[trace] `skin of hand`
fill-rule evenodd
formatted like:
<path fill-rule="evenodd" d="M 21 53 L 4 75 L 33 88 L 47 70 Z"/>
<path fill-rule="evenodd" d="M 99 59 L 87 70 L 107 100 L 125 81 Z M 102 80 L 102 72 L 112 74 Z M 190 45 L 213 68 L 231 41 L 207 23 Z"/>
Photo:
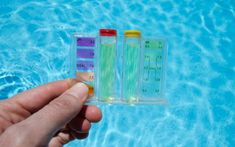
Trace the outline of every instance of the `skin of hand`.
<path fill-rule="evenodd" d="M 74 80 L 68 79 L 50 83 L 24 92 L 2 101 L 0 101 L 0 147 L 42 147 L 46 146 L 53 147 L 60 147 L 72 140 L 77 139 L 83 139 L 87 137 L 91 126 L 91 123 L 101 121 L 102 115 L 100 109 L 95 106 L 88 106 L 84 105 L 88 97 L 88 89 L 86 85 L 82 83 L 78 83 Z"/>

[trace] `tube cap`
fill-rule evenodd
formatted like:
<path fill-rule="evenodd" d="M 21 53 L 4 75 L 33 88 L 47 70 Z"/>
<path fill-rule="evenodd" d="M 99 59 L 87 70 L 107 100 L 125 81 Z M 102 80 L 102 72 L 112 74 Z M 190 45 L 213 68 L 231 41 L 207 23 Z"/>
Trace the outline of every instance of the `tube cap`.
<path fill-rule="evenodd" d="M 117 31 L 113 29 L 100 29 L 99 32 L 100 32 L 100 36 L 116 36 L 117 35 Z"/>
<path fill-rule="evenodd" d="M 141 32 L 137 30 L 126 30 L 124 33 L 125 37 L 137 37 L 135 38 L 141 37 Z"/>

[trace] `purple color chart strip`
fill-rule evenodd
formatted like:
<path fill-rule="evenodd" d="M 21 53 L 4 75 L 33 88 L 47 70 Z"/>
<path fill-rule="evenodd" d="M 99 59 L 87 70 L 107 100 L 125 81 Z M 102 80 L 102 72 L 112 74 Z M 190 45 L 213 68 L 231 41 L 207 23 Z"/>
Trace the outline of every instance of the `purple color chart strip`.
<path fill-rule="evenodd" d="M 89 37 L 78 37 L 77 40 L 77 45 L 80 46 L 94 47 L 95 45 L 95 38 Z"/>
<path fill-rule="evenodd" d="M 92 49 L 84 49 L 78 48 L 77 51 L 77 57 L 80 58 L 94 58 L 94 50 Z"/>
<path fill-rule="evenodd" d="M 78 62 L 77 60 L 77 69 L 80 70 L 86 71 L 87 70 L 93 70 L 94 69 L 94 65 L 93 61 L 83 61 L 79 60 Z"/>

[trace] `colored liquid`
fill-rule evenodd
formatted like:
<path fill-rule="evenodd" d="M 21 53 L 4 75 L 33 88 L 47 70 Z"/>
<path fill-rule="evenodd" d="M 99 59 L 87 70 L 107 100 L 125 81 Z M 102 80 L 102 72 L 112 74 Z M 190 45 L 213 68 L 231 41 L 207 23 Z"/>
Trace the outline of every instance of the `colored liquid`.
<path fill-rule="evenodd" d="M 77 80 L 82 82 L 86 84 L 88 86 L 89 90 L 89 97 L 92 97 L 94 94 L 94 87 L 93 89 L 94 81 L 94 54 L 95 42 L 95 38 L 93 37 L 77 37 L 76 43 L 77 65 L 76 67 L 77 71 L 76 76 Z"/>
<path fill-rule="evenodd" d="M 99 86 L 98 97 L 101 101 L 105 101 L 108 102 L 113 101 L 114 97 L 115 71 L 115 65 L 116 41 L 116 37 L 101 37 L 101 41 L 99 53 L 99 82 Z"/>
<path fill-rule="evenodd" d="M 139 80 L 139 73 L 140 55 L 140 42 L 139 38 L 130 38 L 132 39 L 127 39 L 126 42 L 124 49 L 124 53 L 123 55 L 124 59 L 123 64 L 124 64 L 123 77 L 123 90 L 122 95 L 125 101 L 131 102 L 139 100 L 138 99 Z"/>

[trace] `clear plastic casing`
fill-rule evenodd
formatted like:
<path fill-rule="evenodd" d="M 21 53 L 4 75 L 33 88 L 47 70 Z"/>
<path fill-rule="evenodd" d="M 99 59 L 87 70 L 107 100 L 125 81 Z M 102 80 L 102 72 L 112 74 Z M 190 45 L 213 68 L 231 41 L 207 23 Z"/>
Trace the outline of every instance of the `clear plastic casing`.
<path fill-rule="evenodd" d="M 140 88 L 139 93 L 140 97 L 139 102 L 142 103 L 166 103 L 166 99 L 164 99 L 164 95 L 165 75 L 166 62 L 167 52 L 167 45 L 165 40 L 160 38 L 154 37 L 150 38 L 143 38 L 142 41 L 141 59 L 140 70 Z"/>
<path fill-rule="evenodd" d="M 96 35 L 76 34 L 74 36 L 73 46 L 71 52 L 71 71 L 76 79 L 83 82 L 88 85 L 90 98 L 87 102 L 87 104 L 91 104 L 100 102 L 105 103 L 111 103 L 115 104 L 119 103 L 124 104 L 166 104 L 167 100 L 164 95 L 165 77 L 167 53 L 167 44 L 164 39 L 156 37 L 142 37 L 138 31 L 139 35 L 131 34 L 126 35 L 122 38 L 118 37 L 119 41 L 121 39 L 123 41 L 117 42 L 117 35 L 100 35 L 97 37 Z M 132 33 L 135 31 L 132 30 L 127 33 Z M 122 48 L 120 48 L 120 44 L 122 44 Z"/>
<path fill-rule="evenodd" d="M 76 57 L 74 61 L 73 59 L 72 65 L 73 63 L 72 67 L 75 68 L 75 75 L 77 80 L 83 82 L 88 85 L 89 91 L 89 97 L 94 98 L 94 67 L 95 59 L 94 54 L 96 49 L 96 45 L 97 37 L 94 35 L 84 34 L 80 34 L 78 33 L 74 35 L 74 40 L 72 54 Z"/>

